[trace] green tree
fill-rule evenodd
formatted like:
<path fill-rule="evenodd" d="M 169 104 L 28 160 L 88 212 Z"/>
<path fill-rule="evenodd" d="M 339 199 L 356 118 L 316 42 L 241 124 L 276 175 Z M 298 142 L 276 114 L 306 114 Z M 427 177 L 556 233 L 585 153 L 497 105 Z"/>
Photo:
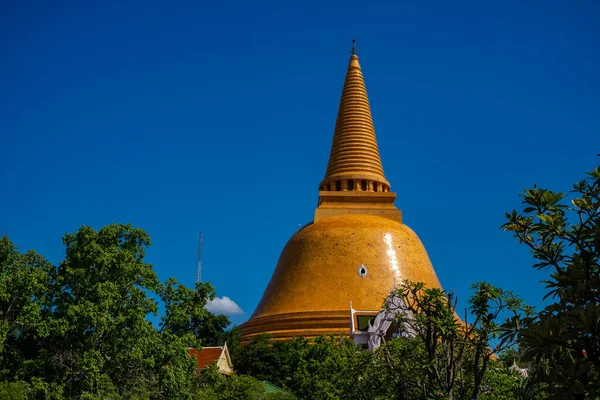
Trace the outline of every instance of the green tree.
<path fill-rule="evenodd" d="M 358 354 L 367 354 L 346 338 L 330 336 L 318 337 L 311 341 L 301 338 L 295 338 L 287 342 L 273 342 L 268 335 L 259 335 L 241 349 L 235 361 L 235 366 L 239 373 L 248 374 L 262 381 L 266 380 L 276 385 L 287 389 L 301 398 L 324 399 L 351 398 L 345 395 L 356 391 L 351 387 L 356 384 L 357 369 L 359 366 L 354 362 L 359 360 Z"/>
<path fill-rule="evenodd" d="M 219 400 L 233 399 L 246 400 L 259 400 L 265 397 L 264 385 L 259 381 L 249 376 L 239 375 L 234 375 L 231 377 L 224 380 L 221 384 L 216 387 L 215 391 L 218 395 Z"/>
<path fill-rule="evenodd" d="M 204 370 L 198 379 L 198 385 L 199 389 L 196 395 L 195 399 L 200 400 L 227 400 L 231 399 L 250 400 L 292 400 L 295 398 L 288 394 L 271 394 L 265 393 L 265 388 L 262 382 L 250 376 L 235 374 L 228 378 L 223 377 L 219 372 L 217 366 L 213 365 Z"/>
<path fill-rule="evenodd" d="M 74 234 L 65 234 L 66 256 L 58 269 L 57 282 L 60 288 L 55 305 L 55 315 L 60 324 L 48 346 L 51 351 L 49 366 L 55 371 L 55 380 L 65 383 L 67 396 L 97 393 L 108 377 L 118 393 L 125 396 L 145 394 L 154 382 L 149 382 L 146 371 L 159 369 L 153 354 L 160 341 L 151 323 L 146 319 L 147 314 L 157 314 L 157 303 L 147 294 L 157 289 L 159 281 L 151 265 L 143 261 L 146 247 L 150 245 L 150 238 L 145 232 L 127 225 L 111 225 L 96 231 L 89 227 L 84 227 Z"/>
<path fill-rule="evenodd" d="M 40 341 L 46 340 L 51 333 L 52 327 L 49 320 L 52 316 L 53 288 L 53 278 L 56 272 L 54 267 L 40 255 L 33 250 L 21 255 L 16 247 L 6 236 L 0 239 L 0 376 L 2 380 L 15 381 L 25 378 L 39 368 L 39 364 L 35 360 L 43 350 L 39 345 Z"/>
<path fill-rule="evenodd" d="M 493 354 L 514 345 L 511 334 L 514 330 L 515 318 L 501 319 L 505 314 L 520 315 L 531 311 L 511 294 L 484 283 L 473 285 L 473 293 L 469 301 L 472 323 L 466 324 L 457 319 L 456 300 L 440 289 L 427 289 L 423 284 L 405 282 L 393 293 L 403 300 L 402 312 L 398 314 L 397 324 L 412 335 L 392 339 L 372 352 L 359 348 L 348 338 L 325 336 L 309 340 L 295 338 L 288 342 L 271 342 L 269 335 L 258 336 L 242 348 L 235 364 L 238 371 L 286 388 L 301 398 L 320 399 L 337 399 L 392 400 L 442 398 L 446 399 L 507 398 L 528 398 L 519 395 L 519 385 L 525 381 L 522 376 L 511 373 L 496 360 Z"/>
<path fill-rule="evenodd" d="M 401 329 L 414 336 L 423 357 L 421 362 L 423 375 L 427 378 L 425 382 L 419 382 L 423 389 L 423 396 L 435 396 L 442 395 L 450 399 L 457 398 L 478 399 L 481 395 L 488 366 L 494 355 L 514 345 L 515 324 L 524 316 L 532 315 L 532 309 L 524 305 L 521 300 L 511 293 L 484 282 L 472 285 L 473 293 L 468 301 L 471 319 L 465 312 L 465 321 L 461 322 L 457 316 L 457 299 L 450 293 L 438 288 L 428 288 L 422 283 L 404 282 L 391 293 L 392 298 L 397 298 L 400 302 L 387 301 L 385 306 L 388 310 L 397 308 L 396 322 Z M 415 383 L 406 383 L 399 388 L 404 391 Z M 502 321 L 500 315 L 507 312 L 511 316 Z M 406 363 L 398 363 L 398 369 L 406 368 Z"/>
<path fill-rule="evenodd" d="M 529 247 L 536 261 L 534 268 L 550 271 L 550 278 L 545 281 L 548 292 L 545 297 L 555 301 L 535 316 L 524 320 L 519 335 L 519 343 L 524 350 L 525 360 L 533 360 L 538 367 L 534 370 L 536 379 L 547 382 L 552 398 L 569 399 L 595 398 L 600 396 L 600 274 L 599 261 L 600 247 L 600 168 L 594 168 L 585 179 L 574 184 L 570 195 L 534 186 L 521 195 L 525 205 L 521 212 L 514 210 L 506 215 L 507 221 L 502 228 L 513 233 L 519 242 Z"/>
<path fill-rule="evenodd" d="M 289 347 L 293 349 L 292 356 L 288 355 L 285 360 L 292 368 L 288 368 L 288 374 L 291 374 L 291 382 L 287 382 L 287 386 L 294 393 L 301 397 L 322 400 L 330 399 L 347 398 L 349 386 L 356 383 L 356 372 L 352 367 L 352 361 L 356 360 L 355 356 L 360 350 L 348 338 L 337 336 L 322 336 L 315 338 L 312 342 L 302 341 L 291 342 Z"/>
<path fill-rule="evenodd" d="M 356 387 L 364 393 L 372 393 L 377 395 L 373 399 L 396 399 L 400 400 L 422 398 L 427 382 L 428 371 L 430 370 L 424 346 L 420 339 L 408 337 L 393 339 L 373 352 L 373 362 L 367 368 L 363 367 L 364 378 L 360 380 L 362 388 Z M 364 394 L 361 398 L 368 399 Z"/>
<path fill-rule="evenodd" d="M 2 382 L 0 385 L 0 398 L 7 400 L 26 400 L 28 396 L 28 390 L 27 385 L 21 382 Z"/>
<path fill-rule="evenodd" d="M 208 299 L 214 297 L 214 291 L 209 284 L 198 285 L 195 289 L 190 289 L 171 280 L 161 285 L 152 265 L 144 260 L 146 249 L 151 244 L 149 236 L 142 230 L 126 225 L 112 224 L 97 231 L 85 225 L 75 233 L 65 235 L 63 241 L 66 246 L 65 259 L 56 268 L 33 251 L 21 254 L 7 238 L 0 239 L 0 380 L 10 387 L 20 381 L 30 397 L 49 399 L 77 398 L 150 399 L 172 398 L 191 399 L 195 394 L 194 363 L 186 348 L 215 341 L 223 335 L 229 319 L 211 314 L 204 308 Z M 159 296 L 164 300 L 167 311 L 158 330 L 147 317 L 157 314 Z"/>
<path fill-rule="evenodd" d="M 271 342 L 271 336 L 266 334 L 261 334 L 253 338 L 249 343 L 242 347 L 238 353 L 234 355 L 232 359 L 235 364 L 235 368 L 238 373 L 251 375 L 261 381 L 265 380 L 270 382 L 279 386 L 284 386 L 286 382 L 279 380 L 279 374 L 278 367 L 282 367 L 277 363 L 277 354 L 279 349 L 283 349 L 281 344 Z M 287 347 L 287 343 L 282 345 Z"/>
<path fill-rule="evenodd" d="M 167 330 L 176 335 L 181 336 L 191 334 L 201 344 L 207 346 L 214 346 L 219 344 L 230 321 L 226 315 L 216 315 L 206 310 L 207 301 L 215 299 L 215 289 L 208 283 L 197 282 L 195 290 L 179 283 L 173 278 L 158 286 L 158 292 L 165 308 L 165 312 L 161 319 L 161 332 Z"/>

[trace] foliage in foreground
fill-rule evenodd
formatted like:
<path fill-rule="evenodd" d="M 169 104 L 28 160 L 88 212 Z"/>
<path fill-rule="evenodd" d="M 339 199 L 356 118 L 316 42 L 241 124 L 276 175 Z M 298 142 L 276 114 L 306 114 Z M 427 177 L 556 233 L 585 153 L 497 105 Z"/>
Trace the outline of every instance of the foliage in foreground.
<path fill-rule="evenodd" d="M 234 374 L 233 376 L 227 378 L 220 374 L 216 366 L 212 366 L 205 370 L 199 378 L 198 382 L 200 389 L 197 394 L 196 400 L 226 400 L 230 399 L 275 400 L 294 400 L 294 396 L 288 393 L 265 393 L 265 389 L 262 382 L 250 376 Z"/>
<path fill-rule="evenodd" d="M 474 323 L 466 325 L 455 318 L 455 303 L 442 289 L 428 289 L 418 283 L 404 282 L 394 294 L 407 301 L 403 310 L 411 313 L 400 313 L 396 321 L 399 326 L 408 325 L 415 335 L 411 337 L 399 337 L 392 339 L 373 352 L 361 349 L 344 337 L 319 337 L 312 341 L 298 338 L 288 342 L 272 342 L 268 336 L 258 336 L 234 355 L 238 371 L 277 384 L 306 399 L 499 399 L 537 398 L 530 395 L 519 395 L 524 379 L 520 374 L 511 371 L 501 362 L 492 357 L 493 352 L 508 349 L 513 342 L 504 332 L 512 327 L 513 317 L 500 324 L 496 322 L 501 311 L 509 310 L 519 316 L 523 309 L 529 312 L 513 295 L 487 284 L 474 285 L 474 293 L 470 300 Z"/>
<path fill-rule="evenodd" d="M 513 232 L 519 242 L 529 247 L 536 261 L 535 268 L 550 271 L 550 278 L 545 282 L 548 292 L 546 296 L 554 301 L 538 314 L 523 320 L 524 328 L 519 331 L 519 342 L 526 360 L 533 361 L 536 366 L 534 379 L 547 383 L 553 398 L 562 399 L 600 398 L 600 168 L 594 168 L 585 179 L 573 185 L 570 195 L 534 187 L 522 195 L 525 206 L 521 212 L 513 211 L 506 215 L 508 221 L 503 226 L 505 230 Z"/>

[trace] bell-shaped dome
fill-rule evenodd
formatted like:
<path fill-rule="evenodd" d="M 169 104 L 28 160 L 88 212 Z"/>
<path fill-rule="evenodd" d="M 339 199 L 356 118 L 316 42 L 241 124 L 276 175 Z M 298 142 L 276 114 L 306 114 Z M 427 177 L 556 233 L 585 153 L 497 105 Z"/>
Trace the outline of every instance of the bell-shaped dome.
<path fill-rule="evenodd" d="M 310 337 L 325 333 L 340 333 L 349 334 L 350 324 L 350 302 L 357 309 L 377 312 L 381 309 L 384 299 L 393 287 L 395 280 L 407 279 L 426 283 L 427 287 L 441 287 L 425 249 L 416 234 L 407 226 L 391 219 L 368 215 L 354 215 L 350 214 L 325 218 L 304 227 L 291 237 L 283 250 L 271 280 L 250 320 L 241 327 L 245 339 L 263 332 L 269 333 L 277 339 L 284 339 L 296 336 Z"/>

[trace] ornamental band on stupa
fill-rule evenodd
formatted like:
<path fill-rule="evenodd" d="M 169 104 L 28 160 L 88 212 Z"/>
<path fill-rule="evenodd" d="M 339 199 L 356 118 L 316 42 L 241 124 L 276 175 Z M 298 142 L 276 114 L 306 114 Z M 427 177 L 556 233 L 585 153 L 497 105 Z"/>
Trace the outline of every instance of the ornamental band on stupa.
<path fill-rule="evenodd" d="M 261 333 L 268 333 L 276 340 L 286 340 L 295 337 L 312 337 L 329 333 L 350 335 L 351 329 L 364 329 L 364 318 L 371 319 L 381 310 L 383 301 L 396 280 L 406 279 L 423 282 L 429 287 L 441 287 L 426 251 L 417 235 L 403 223 L 401 211 L 394 205 L 396 194 L 390 191 L 390 184 L 385 177 L 378 147 L 366 89 L 358 57 L 353 47 L 343 87 L 328 165 L 324 178 L 319 185 L 319 199 L 313 221 L 298 230 L 285 245 L 271 279 L 250 319 L 240 326 L 244 342 Z"/>

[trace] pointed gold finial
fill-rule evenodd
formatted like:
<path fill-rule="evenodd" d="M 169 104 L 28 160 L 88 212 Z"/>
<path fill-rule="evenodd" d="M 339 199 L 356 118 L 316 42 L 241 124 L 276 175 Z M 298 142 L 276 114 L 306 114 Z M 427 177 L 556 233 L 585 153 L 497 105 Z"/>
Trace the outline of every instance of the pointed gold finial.
<path fill-rule="evenodd" d="M 394 204 L 397 195 L 390 191 L 390 184 L 385 177 L 378 147 L 365 84 L 356 48 L 355 39 L 353 39 L 353 45 L 341 96 L 329 159 L 324 179 L 319 186 L 319 202 L 315 213 L 314 222 L 332 216 L 343 214 L 364 214 L 378 216 L 402 222 L 402 213 Z"/>
<path fill-rule="evenodd" d="M 356 40 L 353 39 L 352 51 L 342 92 L 329 160 L 324 179 L 320 185 L 320 191 L 348 191 L 389 192 L 390 186 L 384 175 L 364 80 L 356 51 Z"/>

